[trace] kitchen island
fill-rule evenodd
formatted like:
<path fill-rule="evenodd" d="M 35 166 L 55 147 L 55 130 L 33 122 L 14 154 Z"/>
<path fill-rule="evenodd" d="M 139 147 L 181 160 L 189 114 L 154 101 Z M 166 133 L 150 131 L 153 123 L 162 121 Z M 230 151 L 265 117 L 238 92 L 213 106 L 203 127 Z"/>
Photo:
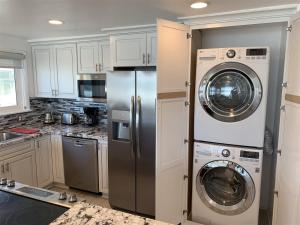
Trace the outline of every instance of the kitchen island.
<path fill-rule="evenodd" d="M 166 223 L 134 215 L 111 209 L 101 207 L 101 206 L 92 205 L 84 202 L 80 202 L 74 206 L 50 224 L 51 225 L 126 225 L 172 225 L 167 223 Z"/>

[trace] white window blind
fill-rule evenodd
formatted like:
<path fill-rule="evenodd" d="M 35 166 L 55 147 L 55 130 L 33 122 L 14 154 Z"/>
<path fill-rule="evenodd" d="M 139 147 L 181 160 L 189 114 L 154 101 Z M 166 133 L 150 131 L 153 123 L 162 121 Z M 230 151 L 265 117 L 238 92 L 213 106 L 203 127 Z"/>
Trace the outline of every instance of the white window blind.
<path fill-rule="evenodd" d="M 23 60 L 25 59 L 25 55 L 21 53 L 15 53 L 0 51 L 0 67 L 5 68 L 9 68 L 22 69 L 23 67 Z"/>

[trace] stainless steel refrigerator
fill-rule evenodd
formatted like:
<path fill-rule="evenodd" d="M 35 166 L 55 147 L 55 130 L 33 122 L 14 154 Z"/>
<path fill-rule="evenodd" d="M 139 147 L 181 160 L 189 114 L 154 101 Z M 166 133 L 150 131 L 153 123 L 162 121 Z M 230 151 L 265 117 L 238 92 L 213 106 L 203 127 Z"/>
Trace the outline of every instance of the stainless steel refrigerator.
<path fill-rule="evenodd" d="M 156 72 L 152 69 L 141 69 L 139 70 L 131 70 L 115 71 L 107 73 L 107 91 L 108 113 L 108 163 L 109 185 L 109 202 L 112 207 L 126 210 L 150 216 L 155 216 L 155 154 L 156 106 Z"/>

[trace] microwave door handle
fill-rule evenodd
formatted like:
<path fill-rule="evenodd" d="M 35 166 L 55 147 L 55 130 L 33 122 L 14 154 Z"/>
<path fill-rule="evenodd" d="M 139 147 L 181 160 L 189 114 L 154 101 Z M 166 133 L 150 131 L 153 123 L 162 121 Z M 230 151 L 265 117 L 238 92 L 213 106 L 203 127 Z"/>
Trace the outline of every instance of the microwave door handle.
<path fill-rule="evenodd" d="M 140 116 L 141 112 L 141 98 L 139 95 L 137 99 L 136 118 L 136 138 L 137 154 L 137 158 L 140 158 L 141 156 L 140 139 L 140 128 L 141 114 Z"/>
<path fill-rule="evenodd" d="M 131 97 L 130 108 L 130 116 L 129 120 L 130 118 L 129 125 L 130 134 L 131 150 L 131 154 L 133 158 L 135 157 L 134 148 L 134 140 L 133 127 L 133 123 L 134 111 L 135 97 L 133 96 Z"/>

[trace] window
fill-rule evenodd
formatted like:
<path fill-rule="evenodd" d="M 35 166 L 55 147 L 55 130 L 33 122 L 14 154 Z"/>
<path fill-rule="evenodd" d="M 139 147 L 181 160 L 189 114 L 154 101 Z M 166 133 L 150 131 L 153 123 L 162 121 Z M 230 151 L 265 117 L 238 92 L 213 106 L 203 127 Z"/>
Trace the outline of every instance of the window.
<path fill-rule="evenodd" d="M 25 111 L 27 107 L 28 103 L 28 97 L 26 93 L 27 88 L 26 75 L 26 71 L 23 66 L 25 58 L 25 54 L 5 52 L 0 51 L 0 115 L 16 113 Z"/>
<path fill-rule="evenodd" d="M 15 75 L 15 70 L 11 68 L 0 68 L 0 107 L 6 107 L 13 106 L 17 106 L 16 86 Z"/>

